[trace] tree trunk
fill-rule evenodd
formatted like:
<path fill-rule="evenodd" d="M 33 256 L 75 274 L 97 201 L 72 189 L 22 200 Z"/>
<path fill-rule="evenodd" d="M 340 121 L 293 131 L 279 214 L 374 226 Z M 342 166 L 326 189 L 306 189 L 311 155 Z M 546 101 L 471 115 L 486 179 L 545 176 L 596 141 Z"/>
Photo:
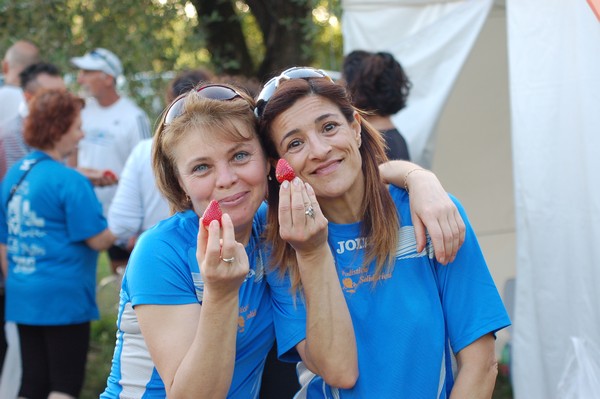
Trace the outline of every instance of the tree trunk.
<path fill-rule="evenodd" d="M 215 72 L 221 74 L 253 76 L 255 71 L 246 43 L 239 18 L 234 9 L 233 1 L 227 0 L 191 0 L 197 12 L 200 28 L 205 32 L 207 49 L 210 53 L 213 66 Z"/>
<path fill-rule="evenodd" d="M 257 77 L 263 81 L 277 72 L 290 66 L 303 65 L 309 64 L 312 59 L 312 52 L 310 48 L 314 38 L 311 33 L 312 21 L 312 2 L 308 0 L 248 0 L 246 1 L 255 17 L 262 32 L 266 50 L 264 58 L 257 72 Z"/>
<path fill-rule="evenodd" d="M 240 74 L 250 77 L 255 76 L 263 81 L 275 73 L 289 66 L 309 64 L 312 59 L 312 52 L 310 48 L 313 38 L 311 31 L 312 23 L 311 13 L 312 9 L 312 0 L 245 0 L 256 19 L 263 36 L 265 48 L 265 56 L 257 70 L 253 67 L 241 26 L 241 22 L 234 9 L 234 0 L 191 0 L 197 11 L 201 29 L 205 32 L 207 39 L 207 48 L 212 56 L 212 62 L 217 73 L 225 73 L 233 75 Z"/>

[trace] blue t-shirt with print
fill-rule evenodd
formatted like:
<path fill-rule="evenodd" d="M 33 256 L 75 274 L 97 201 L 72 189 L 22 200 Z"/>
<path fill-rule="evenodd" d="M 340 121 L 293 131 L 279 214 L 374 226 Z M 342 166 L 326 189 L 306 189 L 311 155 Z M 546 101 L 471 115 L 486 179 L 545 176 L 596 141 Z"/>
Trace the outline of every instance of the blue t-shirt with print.
<path fill-rule="evenodd" d="M 153 364 L 137 323 L 134 307 L 142 304 L 167 305 L 178 305 L 202 303 L 203 284 L 196 258 L 196 250 L 199 218 L 192 210 L 173 215 L 142 234 L 131 256 L 124 278 L 121 293 L 116 347 L 106 389 L 101 398 L 135 397 L 144 398 L 165 398 L 164 386 Z M 275 339 L 274 322 L 277 329 L 278 349 L 283 358 L 292 361 L 300 360 L 294 348 L 296 344 L 305 338 L 305 310 L 300 300 L 293 303 L 289 291 L 290 284 L 287 278 L 280 279 L 275 273 L 268 273 L 268 253 L 261 238 L 266 223 L 266 206 L 262 205 L 254 218 L 252 234 L 246 249 L 250 264 L 250 272 L 240 288 L 238 330 L 236 345 L 236 359 L 231 387 L 227 397 L 245 399 L 258 397 L 265 358 Z"/>
<path fill-rule="evenodd" d="M 75 170 L 57 162 L 41 151 L 33 151 L 9 170 L 2 183 L 0 222 L 0 241 L 7 245 L 8 275 L 6 286 L 6 320 L 29 325 L 60 325 L 82 323 L 99 318 L 95 298 L 96 272 L 98 252 L 90 248 L 84 241 L 105 230 L 107 225 L 99 202 L 88 179 Z M 19 185 L 12 198 L 8 201 L 11 190 L 30 167 L 31 169 Z"/>
<path fill-rule="evenodd" d="M 353 322 L 356 336 L 359 362 L 359 377 L 353 389 L 339 390 L 327 386 L 320 377 L 308 374 L 303 390 L 296 398 L 448 398 L 453 385 L 452 355 L 484 335 L 508 326 L 510 322 L 488 269 L 473 231 L 460 204 L 454 200 L 467 226 L 466 238 L 454 262 L 444 267 L 434 259 L 431 241 L 423 252 L 417 254 L 415 236 L 410 214 L 408 195 L 404 190 L 391 186 L 390 191 L 400 216 L 401 226 L 394 268 L 385 268 L 379 277 L 375 276 L 373 263 L 364 268 L 362 263 L 366 241 L 361 232 L 361 223 L 342 225 L 330 223 L 329 238 L 338 270 L 338 274 Z"/>

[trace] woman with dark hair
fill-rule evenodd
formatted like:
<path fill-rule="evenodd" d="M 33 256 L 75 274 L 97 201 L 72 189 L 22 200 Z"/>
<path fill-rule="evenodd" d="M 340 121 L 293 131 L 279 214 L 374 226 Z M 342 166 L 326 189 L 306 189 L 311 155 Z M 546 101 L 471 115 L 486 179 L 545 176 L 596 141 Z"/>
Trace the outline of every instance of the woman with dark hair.
<path fill-rule="evenodd" d="M 454 200 L 467 226 L 465 242 L 447 268 L 435 257 L 430 244 L 422 252 L 417 249 L 407 190 L 382 183 L 378 166 L 386 158 L 382 135 L 369 124 L 351 103 L 345 88 L 334 83 L 324 72 L 310 68 L 291 68 L 266 84 L 258 99 L 259 131 L 272 161 L 283 157 L 299 177 L 313 188 L 321 210 L 328 221 L 328 241 L 334 255 L 337 274 L 353 321 L 359 358 L 359 378 L 353 388 L 343 389 L 327 386 L 320 377 L 299 366 L 304 387 L 298 398 L 388 398 L 400 396 L 410 398 L 491 398 L 497 372 L 494 347 L 494 332 L 511 324 L 473 232 L 459 203 Z M 292 247 L 284 242 L 276 228 L 279 224 L 279 186 L 271 180 L 268 198 L 269 207 L 267 237 L 272 247 L 272 263 L 291 275 L 293 287 L 302 287 Z M 425 172 L 416 167 L 405 175 L 408 181 Z M 452 360 L 455 355 L 458 366 L 457 374 L 453 375 Z"/>
<path fill-rule="evenodd" d="M 365 111 L 364 116 L 371 125 L 383 134 L 386 145 L 386 153 L 389 159 L 410 159 L 407 143 L 402 135 L 393 124 L 391 116 L 404 109 L 412 86 L 408 77 L 399 62 L 389 52 L 381 52 L 373 53 L 361 50 L 355 50 L 345 56 L 342 71 L 342 79 L 345 83 L 351 96 L 353 105 L 357 108 Z"/>
<path fill-rule="evenodd" d="M 0 241 L 7 246 L 8 275 L 6 285 L 6 319 L 17 324 L 20 338 L 23 373 L 19 397 L 31 399 L 52 398 L 77 398 L 83 385 L 90 331 L 90 321 L 99 318 L 95 298 L 96 267 L 99 251 L 109 248 L 115 239 L 107 228 L 100 204 L 88 179 L 75 170 L 64 165 L 63 160 L 74 151 L 82 137 L 80 112 L 84 101 L 64 90 L 46 90 L 37 93 L 29 105 L 29 114 L 24 125 L 24 140 L 34 150 L 11 168 L 1 184 Z"/>

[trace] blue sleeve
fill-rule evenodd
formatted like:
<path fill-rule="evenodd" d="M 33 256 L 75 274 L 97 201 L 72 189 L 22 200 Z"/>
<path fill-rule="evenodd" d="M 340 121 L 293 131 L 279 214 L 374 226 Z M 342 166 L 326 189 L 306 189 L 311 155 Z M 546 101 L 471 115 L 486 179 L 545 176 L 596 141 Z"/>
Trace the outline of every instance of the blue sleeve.
<path fill-rule="evenodd" d="M 306 338 L 306 311 L 303 299 L 299 294 L 293 296 L 291 290 L 291 283 L 288 275 L 281 276 L 278 270 L 267 272 L 267 281 L 270 287 L 273 304 L 273 313 L 275 330 L 278 349 L 278 355 L 281 360 L 292 362 L 296 362 L 301 360 L 295 348 L 297 344 Z"/>
<path fill-rule="evenodd" d="M 199 303 L 196 293 L 191 267 L 198 267 L 195 258 L 195 248 L 189 246 L 184 239 L 171 230 L 162 232 L 159 228 L 154 228 L 142 234 L 133 251 L 126 269 L 126 274 L 128 285 L 127 290 L 133 307 L 144 304 L 165 305 L 179 305 L 195 303 Z M 199 271 L 195 274 L 199 277 Z"/>
<path fill-rule="evenodd" d="M 456 353 L 484 335 L 495 332 L 509 325 L 510 321 L 499 294 L 488 268 L 474 232 L 461 205 L 456 199 L 452 198 L 458 208 L 466 226 L 466 235 L 464 245 L 459 249 L 455 261 L 445 266 L 435 262 L 441 299 L 446 319 L 446 325 L 452 349 Z"/>
<path fill-rule="evenodd" d="M 65 182 L 63 186 L 63 199 L 65 206 L 65 214 L 66 226 L 69 238 L 74 242 L 83 241 L 100 233 L 107 228 L 107 222 L 103 215 L 102 207 L 97 197 L 89 180 L 74 170 L 68 170 L 65 176 L 71 182 Z"/>

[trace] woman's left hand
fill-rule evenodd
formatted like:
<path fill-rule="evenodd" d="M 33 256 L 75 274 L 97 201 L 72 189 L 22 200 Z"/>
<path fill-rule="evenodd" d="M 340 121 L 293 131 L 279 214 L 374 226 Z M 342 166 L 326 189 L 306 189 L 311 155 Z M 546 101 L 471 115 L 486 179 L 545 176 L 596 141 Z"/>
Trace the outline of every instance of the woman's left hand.
<path fill-rule="evenodd" d="M 436 258 L 442 265 L 454 261 L 459 248 L 464 243 L 466 228 L 463 220 L 456 206 L 450 198 L 435 175 L 428 171 L 423 170 L 412 174 L 408 182 L 410 193 L 410 204 L 411 216 L 417 238 L 417 251 L 422 251 L 426 246 L 426 230 L 432 241 Z"/>
<path fill-rule="evenodd" d="M 279 195 L 279 228 L 282 239 L 288 242 L 295 249 L 297 253 L 305 255 L 323 248 L 327 245 L 328 223 L 321 210 L 317 201 L 314 191 L 310 185 L 301 181 L 297 176 L 291 182 L 285 181 L 281 184 Z"/>

